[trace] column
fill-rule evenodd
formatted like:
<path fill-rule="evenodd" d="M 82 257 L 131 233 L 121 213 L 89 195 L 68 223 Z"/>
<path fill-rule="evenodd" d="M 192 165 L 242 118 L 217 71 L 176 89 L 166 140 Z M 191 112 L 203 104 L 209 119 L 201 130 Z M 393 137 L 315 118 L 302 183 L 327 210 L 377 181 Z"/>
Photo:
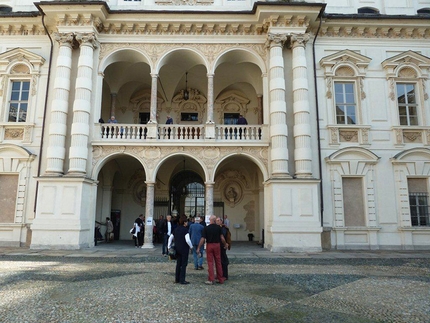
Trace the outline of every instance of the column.
<path fill-rule="evenodd" d="M 70 160 L 69 173 L 86 174 L 86 169 L 88 157 L 88 148 L 89 126 L 91 109 L 92 83 L 92 79 L 94 59 L 94 48 L 97 46 L 94 34 L 77 34 L 76 39 L 80 44 L 80 51 L 75 89 L 75 98 L 73 106 L 73 120 L 71 132 L 71 146 L 69 152 Z"/>
<path fill-rule="evenodd" d="M 67 118 L 69 105 L 68 103 L 70 91 L 70 79 L 72 60 L 72 54 L 73 34 L 56 34 L 55 39 L 59 44 L 59 51 L 56 64 L 56 73 L 54 83 L 54 98 L 51 104 L 50 109 L 51 121 L 49 127 L 49 142 L 47 150 L 47 167 L 46 174 L 58 175 L 63 174 L 64 170 L 65 148 L 65 143 L 67 128 Z"/>
<path fill-rule="evenodd" d="M 152 80 L 151 89 L 151 93 L 150 112 L 150 119 L 148 123 L 157 123 L 157 117 L 156 119 L 157 111 L 157 88 L 158 74 L 151 74 Z"/>
<path fill-rule="evenodd" d="M 294 127 L 293 131 L 294 135 L 295 145 L 294 155 L 296 176 L 298 178 L 308 178 L 312 177 L 312 164 L 311 135 L 309 97 L 307 73 L 307 68 L 305 48 L 307 42 L 310 38 L 308 34 L 293 34 L 291 37 L 292 55 L 293 83 L 293 101 Z"/>
<path fill-rule="evenodd" d="M 208 86 L 207 105 L 207 124 L 214 123 L 214 113 L 213 109 L 214 99 L 214 74 L 207 74 L 208 80 Z"/>
<path fill-rule="evenodd" d="M 257 94 L 257 105 L 258 103 L 257 110 L 258 115 L 257 113 L 258 118 L 257 120 L 258 124 L 263 124 L 263 97 L 260 93 L 258 96 Z"/>
<path fill-rule="evenodd" d="M 214 186 L 214 182 L 205 182 L 205 194 L 206 206 L 205 215 L 213 215 L 213 201 L 214 191 L 213 193 Z"/>
<path fill-rule="evenodd" d="M 285 88 L 283 49 L 284 44 L 287 39 L 287 35 L 283 34 L 277 34 L 269 33 L 268 38 L 268 44 L 270 49 L 269 74 L 269 95 L 271 150 L 271 175 L 274 177 L 289 177 L 288 166 L 288 148 L 287 144 L 288 134 L 288 130 L 286 122 L 286 111 Z"/>
<path fill-rule="evenodd" d="M 115 116 L 116 118 L 116 105 L 117 97 L 117 93 L 111 93 L 111 105 L 109 119 L 111 116 Z"/>
<path fill-rule="evenodd" d="M 145 228 L 144 243 L 143 248 L 152 248 L 154 247 L 153 242 L 153 216 L 154 210 L 153 205 L 154 207 L 155 186 L 155 182 L 152 182 L 146 181 L 146 195 L 145 218 Z M 148 225 L 148 220 L 152 219 L 151 223 L 152 224 Z"/>

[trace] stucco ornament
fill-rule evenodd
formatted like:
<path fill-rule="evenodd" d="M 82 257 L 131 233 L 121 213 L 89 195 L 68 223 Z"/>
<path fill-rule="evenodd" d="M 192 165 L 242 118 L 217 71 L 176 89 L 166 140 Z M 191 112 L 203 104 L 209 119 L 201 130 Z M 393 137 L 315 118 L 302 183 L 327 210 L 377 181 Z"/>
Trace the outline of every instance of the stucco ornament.
<path fill-rule="evenodd" d="M 224 194 L 224 198 L 227 204 L 232 208 L 242 200 L 243 196 L 243 190 L 239 183 L 237 182 L 231 181 L 226 184 L 223 189 Z"/>

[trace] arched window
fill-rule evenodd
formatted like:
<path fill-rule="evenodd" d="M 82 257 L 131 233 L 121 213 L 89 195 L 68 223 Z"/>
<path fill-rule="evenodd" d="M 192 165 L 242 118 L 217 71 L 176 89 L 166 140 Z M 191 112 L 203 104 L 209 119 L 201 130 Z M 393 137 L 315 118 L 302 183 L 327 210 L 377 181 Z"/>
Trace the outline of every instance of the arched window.
<path fill-rule="evenodd" d="M 430 8 L 420 8 L 422 9 L 418 9 L 417 12 L 420 15 L 430 15 Z"/>
<path fill-rule="evenodd" d="M 379 14 L 379 10 L 374 8 L 368 7 L 361 7 L 363 8 L 358 8 L 357 12 L 360 14 Z"/>
<path fill-rule="evenodd" d="M 7 13 L 12 12 L 12 7 L 7 6 L 3 5 L 0 5 L 0 13 Z"/>

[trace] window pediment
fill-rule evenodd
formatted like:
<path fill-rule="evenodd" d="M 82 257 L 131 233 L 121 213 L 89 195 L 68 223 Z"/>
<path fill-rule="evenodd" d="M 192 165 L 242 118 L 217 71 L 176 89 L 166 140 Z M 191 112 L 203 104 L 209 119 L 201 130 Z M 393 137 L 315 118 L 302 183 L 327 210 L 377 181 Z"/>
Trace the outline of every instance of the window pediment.
<path fill-rule="evenodd" d="M 413 68 L 416 72 L 418 77 L 428 78 L 428 73 L 426 73 L 430 67 L 430 58 L 413 51 L 407 51 L 400 54 L 390 58 L 382 62 L 382 65 L 386 72 L 388 77 L 402 77 L 404 74 L 404 68 Z"/>
<path fill-rule="evenodd" d="M 324 72 L 326 76 L 337 76 L 337 69 L 342 69 L 339 71 L 342 75 L 344 73 L 341 71 L 348 67 L 353 69 L 355 73 L 354 77 L 355 76 L 365 76 L 365 71 L 369 64 L 371 60 L 371 58 L 365 56 L 350 50 L 344 50 L 325 57 L 320 60 L 320 65 L 324 68 Z"/>
<path fill-rule="evenodd" d="M 339 163 L 345 161 L 349 161 L 356 160 L 363 161 L 369 163 L 375 163 L 381 158 L 369 150 L 364 148 L 356 147 L 349 147 L 347 148 L 341 149 L 335 152 L 329 156 L 325 158 L 327 163 Z"/>
<path fill-rule="evenodd" d="M 33 53 L 27 50 L 20 48 L 16 48 L 9 51 L 0 54 L 0 73 L 6 73 L 10 70 L 12 70 L 15 65 L 24 63 L 30 67 L 30 73 L 32 74 L 39 73 L 42 65 L 44 64 L 45 60 L 42 56 Z"/>

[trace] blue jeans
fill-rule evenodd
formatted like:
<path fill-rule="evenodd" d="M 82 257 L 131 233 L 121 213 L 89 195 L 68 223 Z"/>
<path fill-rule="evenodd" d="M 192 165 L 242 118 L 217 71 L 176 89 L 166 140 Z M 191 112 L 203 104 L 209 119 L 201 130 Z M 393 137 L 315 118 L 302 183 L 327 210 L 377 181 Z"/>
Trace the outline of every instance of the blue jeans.
<path fill-rule="evenodd" d="M 169 236 L 166 234 L 163 235 L 163 241 L 162 252 L 163 256 L 165 254 L 167 255 L 168 254 L 168 250 L 167 249 Z"/>
<path fill-rule="evenodd" d="M 193 245 L 193 250 L 192 248 L 193 253 L 194 263 L 194 268 L 202 267 L 203 261 L 203 257 L 199 257 L 200 251 L 202 254 L 204 250 L 204 246 L 202 245 L 199 251 L 197 249 L 198 245 Z"/>

